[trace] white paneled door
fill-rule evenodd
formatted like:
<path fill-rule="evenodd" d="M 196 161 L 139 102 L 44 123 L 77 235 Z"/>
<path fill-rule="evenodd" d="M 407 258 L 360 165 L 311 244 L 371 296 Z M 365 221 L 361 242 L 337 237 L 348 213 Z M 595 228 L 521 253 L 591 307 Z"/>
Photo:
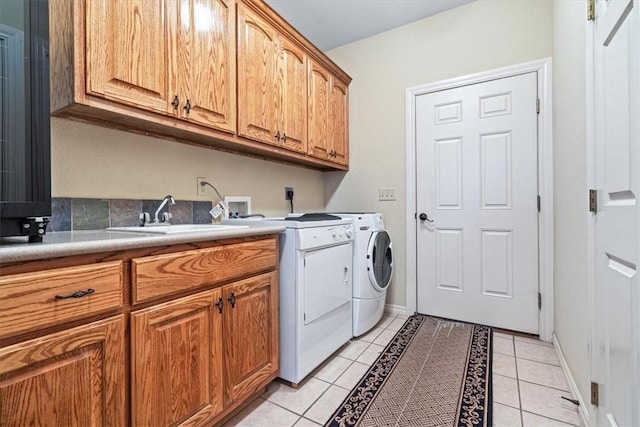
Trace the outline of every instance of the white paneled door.
<path fill-rule="evenodd" d="M 595 310 L 594 381 L 599 384 L 599 397 L 594 426 L 640 426 L 640 281 L 637 271 L 640 254 L 640 211 L 638 205 L 640 186 L 640 5 L 637 0 L 596 1 L 596 18 L 593 24 L 593 54 L 594 170 L 594 180 L 598 206 L 593 218 L 595 229 L 595 291 L 594 306 Z"/>
<path fill-rule="evenodd" d="M 524 74 L 422 95 L 416 97 L 416 203 L 418 215 L 417 226 L 417 311 L 421 313 L 538 334 L 538 288 L 537 127 L 537 73 Z"/>

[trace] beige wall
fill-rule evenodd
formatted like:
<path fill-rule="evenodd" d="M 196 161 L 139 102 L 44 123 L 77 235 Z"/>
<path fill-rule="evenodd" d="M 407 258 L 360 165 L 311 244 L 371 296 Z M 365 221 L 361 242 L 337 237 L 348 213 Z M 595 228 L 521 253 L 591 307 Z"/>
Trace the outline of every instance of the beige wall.
<path fill-rule="evenodd" d="M 589 357 L 587 273 L 588 269 L 587 247 L 588 209 L 586 193 L 587 185 L 587 168 L 585 110 L 585 44 L 586 26 L 584 4 L 576 1 L 558 0 L 553 2 L 553 22 L 554 38 L 553 42 L 554 182 L 554 213 L 555 227 L 554 231 L 555 305 L 555 332 L 581 394 L 587 400 L 590 392 L 590 376 Z"/>
<path fill-rule="evenodd" d="M 318 211 L 324 208 L 322 172 L 304 168 L 286 165 L 188 145 L 67 120 L 53 118 L 52 123 L 52 197 L 124 198 L 139 199 L 160 199 L 169 193 L 179 200 L 217 200 L 213 190 L 207 188 L 207 196 L 197 196 L 196 177 L 205 177 L 224 195 L 252 196 L 252 211 L 270 215 L 282 215 L 289 211 L 288 203 L 284 198 L 284 186 L 294 187 L 294 208 L 301 211 Z"/>
<path fill-rule="evenodd" d="M 329 51 L 328 55 L 354 78 L 350 88 L 350 169 L 348 173 L 333 172 L 325 174 L 325 196 L 328 210 L 362 210 L 382 212 L 394 246 L 396 271 L 386 303 L 406 306 L 405 271 L 406 267 L 405 230 L 406 224 L 405 169 L 405 92 L 409 87 L 552 56 L 551 2 L 536 0 L 504 1 L 480 0 L 444 13 Z M 379 202 L 377 192 L 378 187 L 396 187 L 398 200 L 390 202 Z"/>

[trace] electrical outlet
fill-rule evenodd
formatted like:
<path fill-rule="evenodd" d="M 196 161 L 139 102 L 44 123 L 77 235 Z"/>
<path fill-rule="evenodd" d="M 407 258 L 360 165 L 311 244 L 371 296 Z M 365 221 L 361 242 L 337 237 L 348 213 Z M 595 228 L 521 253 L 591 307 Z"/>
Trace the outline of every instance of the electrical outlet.
<path fill-rule="evenodd" d="M 285 187 L 285 200 L 290 200 L 288 193 L 291 192 L 293 192 L 293 187 Z"/>
<path fill-rule="evenodd" d="M 396 188 L 379 188 L 378 193 L 379 191 L 379 200 L 382 201 L 395 201 L 396 199 Z"/>
<path fill-rule="evenodd" d="M 199 177 L 197 179 L 197 193 L 195 193 L 199 196 L 205 196 L 207 195 L 206 190 L 206 186 L 201 185 L 201 182 L 206 181 L 207 181 L 207 178 Z"/>

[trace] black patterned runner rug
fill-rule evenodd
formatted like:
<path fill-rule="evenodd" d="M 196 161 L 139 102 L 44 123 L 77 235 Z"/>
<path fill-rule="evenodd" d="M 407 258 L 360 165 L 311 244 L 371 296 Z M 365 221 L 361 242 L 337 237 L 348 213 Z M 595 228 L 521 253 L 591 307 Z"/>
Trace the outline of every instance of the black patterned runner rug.
<path fill-rule="evenodd" d="M 449 427 L 474 426 L 491 427 L 491 343 L 492 331 L 489 327 L 420 315 L 410 317 L 325 425 L 326 427 L 353 426 L 367 427 L 372 426 L 445 426 Z"/>

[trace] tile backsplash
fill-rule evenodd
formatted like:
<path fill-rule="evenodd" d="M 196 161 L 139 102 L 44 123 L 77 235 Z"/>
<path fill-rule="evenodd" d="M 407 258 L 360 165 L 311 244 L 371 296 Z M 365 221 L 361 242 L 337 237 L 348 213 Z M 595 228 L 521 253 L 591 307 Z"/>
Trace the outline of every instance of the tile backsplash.
<path fill-rule="evenodd" d="M 141 212 L 149 212 L 152 218 L 162 200 L 104 199 L 76 198 L 54 198 L 52 200 L 52 216 L 47 231 L 92 230 L 105 228 L 111 226 L 135 226 L 140 224 L 139 216 Z M 165 206 L 161 212 L 168 212 L 172 215 L 171 224 L 204 224 L 211 223 L 212 218 L 209 213 L 213 205 L 211 201 L 176 201 L 175 205 Z"/>

